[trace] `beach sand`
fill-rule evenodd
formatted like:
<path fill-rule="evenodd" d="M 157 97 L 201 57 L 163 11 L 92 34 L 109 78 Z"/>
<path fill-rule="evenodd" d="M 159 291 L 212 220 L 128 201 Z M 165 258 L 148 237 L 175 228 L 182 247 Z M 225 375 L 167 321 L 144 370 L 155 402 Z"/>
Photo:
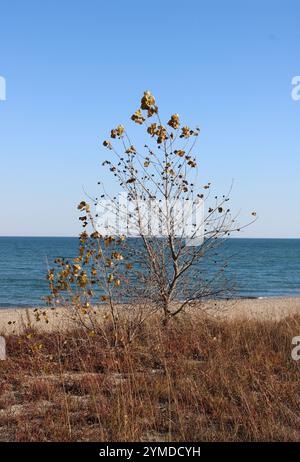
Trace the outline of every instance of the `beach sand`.
<path fill-rule="evenodd" d="M 300 313 L 300 298 L 278 298 L 246 299 L 211 301 L 201 305 L 200 310 L 196 308 L 191 309 L 193 316 L 205 312 L 212 316 L 222 319 L 241 319 L 268 320 L 277 321 L 294 314 Z M 49 323 L 44 322 L 43 315 L 41 321 L 37 322 L 33 308 L 0 309 L 0 334 L 20 333 L 30 325 L 44 331 L 67 330 L 75 326 L 69 311 L 64 308 L 59 307 L 54 310 L 49 308 L 43 308 L 39 310 L 41 312 L 46 311 Z M 105 306 L 99 309 L 99 316 L 103 316 L 105 312 Z"/>

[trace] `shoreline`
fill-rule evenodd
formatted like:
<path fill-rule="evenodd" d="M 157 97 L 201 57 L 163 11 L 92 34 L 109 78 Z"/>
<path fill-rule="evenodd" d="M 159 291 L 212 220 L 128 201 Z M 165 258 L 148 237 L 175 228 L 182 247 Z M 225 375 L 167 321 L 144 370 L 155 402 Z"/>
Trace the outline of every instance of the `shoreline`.
<path fill-rule="evenodd" d="M 200 316 L 204 314 L 215 317 L 220 320 L 244 320 L 279 321 L 283 319 L 296 314 L 300 314 L 300 297 L 293 297 L 244 298 L 220 300 L 210 300 L 190 308 L 184 313 L 189 313 L 193 316 Z M 74 319 L 69 309 L 62 307 L 53 308 L 49 307 L 26 307 L 4 308 L 0 308 L 0 334 L 16 334 L 20 333 L 30 326 L 37 328 L 39 330 L 47 331 L 68 330 L 74 326 Z M 35 318 L 35 312 L 38 308 L 39 313 L 46 312 L 49 321 L 47 324 L 41 315 L 39 323 Z M 100 320 L 107 312 L 106 304 L 94 308 L 99 311 Z M 126 310 L 127 305 L 116 305 L 116 309 Z"/>
<path fill-rule="evenodd" d="M 224 303 L 232 302 L 264 300 L 291 300 L 300 299 L 300 294 L 296 294 L 294 295 L 276 295 L 254 296 L 241 296 L 233 297 L 227 298 L 229 297 L 220 298 L 216 300 L 208 300 L 202 303 L 209 303 L 217 301 L 218 302 L 226 302 Z M 13 310 L 32 310 L 36 309 L 43 310 L 48 310 L 53 308 L 46 305 L 33 305 L 28 304 L 24 305 L 6 305 L 0 306 L 0 315 L 2 310 L 4 311 Z M 103 306 L 104 308 L 105 304 L 101 302 L 96 305 L 98 307 Z M 125 303 L 122 305 L 131 305 Z"/>

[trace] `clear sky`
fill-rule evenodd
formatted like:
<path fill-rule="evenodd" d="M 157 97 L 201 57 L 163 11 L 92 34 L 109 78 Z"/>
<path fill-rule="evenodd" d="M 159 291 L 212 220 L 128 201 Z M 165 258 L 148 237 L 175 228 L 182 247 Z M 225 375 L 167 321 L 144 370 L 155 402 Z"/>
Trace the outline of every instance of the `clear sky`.
<path fill-rule="evenodd" d="M 241 210 L 241 219 L 255 209 L 260 219 L 242 236 L 269 237 L 300 237 L 299 192 L 300 188 L 300 103 L 291 99 L 291 79 L 300 74 L 300 0 L 227 0 L 176 0 L 128 1 L 74 0 L 0 0 L 0 75 L 6 78 L 8 100 L 0 102 L 0 192 L 1 196 L 0 235 L 76 235 L 79 229 L 76 204 L 85 197 L 82 188 L 96 195 L 98 178 L 104 179 L 100 164 L 106 154 L 100 143 L 116 123 L 127 123 L 127 118 L 135 109 L 144 89 L 150 89 L 156 97 L 164 114 L 178 112 L 188 123 L 200 125 L 202 131 L 199 147 L 200 174 L 211 179 L 218 193 L 226 192 L 234 179 L 232 201 L 236 210 Z"/>

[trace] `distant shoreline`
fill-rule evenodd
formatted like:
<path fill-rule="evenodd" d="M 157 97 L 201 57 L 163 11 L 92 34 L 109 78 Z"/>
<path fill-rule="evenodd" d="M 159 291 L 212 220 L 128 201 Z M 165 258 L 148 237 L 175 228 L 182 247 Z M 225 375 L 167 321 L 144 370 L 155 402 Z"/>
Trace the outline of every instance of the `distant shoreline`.
<path fill-rule="evenodd" d="M 249 299 L 251 298 L 212 301 L 212 300 L 190 309 L 191 316 L 197 316 L 206 313 L 221 320 L 234 320 L 241 319 L 268 321 L 279 321 L 289 316 L 300 314 L 300 297 L 269 297 L 265 298 Z M 0 334 L 20 333 L 29 325 L 45 331 L 55 331 L 74 327 L 74 322 L 70 316 L 70 312 L 67 308 L 58 307 L 53 310 L 48 307 L 40 307 L 41 311 L 46 311 L 49 322 L 47 325 L 43 320 L 37 323 L 34 317 L 36 308 L 30 308 L 0 308 Z M 101 318 L 106 311 L 104 305 L 99 314 Z M 118 305 L 121 310 L 126 309 L 126 305 Z"/>
<path fill-rule="evenodd" d="M 293 295 L 292 294 L 288 295 L 274 295 L 252 296 L 243 296 L 239 295 L 235 297 L 226 297 L 218 299 L 217 301 L 221 303 L 222 302 L 228 303 L 231 302 L 236 302 L 250 300 L 248 301 L 254 300 L 252 301 L 259 300 L 281 300 L 292 299 L 292 300 L 300 298 L 300 293 Z M 31 304 L 17 305 L 3 305 L 2 307 L 0 303 L 0 314 L 2 310 L 23 310 L 30 309 L 28 310 L 41 309 L 43 310 L 51 308 L 47 305 L 38 304 L 36 305 Z M 97 303 L 97 307 L 102 305 L 105 306 L 105 303 Z M 213 303 L 215 300 L 210 300 L 206 303 Z M 126 303 L 123 304 L 126 305 Z"/>

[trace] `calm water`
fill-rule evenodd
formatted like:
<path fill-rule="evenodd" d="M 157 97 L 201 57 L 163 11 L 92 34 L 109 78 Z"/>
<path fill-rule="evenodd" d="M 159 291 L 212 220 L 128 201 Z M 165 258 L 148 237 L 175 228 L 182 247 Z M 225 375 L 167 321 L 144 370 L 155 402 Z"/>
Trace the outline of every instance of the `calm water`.
<path fill-rule="evenodd" d="M 235 296 L 240 297 L 289 296 L 300 296 L 300 239 L 232 239 L 227 241 L 222 251 L 225 257 L 230 255 L 227 277 L 234 281 L 236 289 Z M 29 306 L 43 305 L 42 297 L 48 294 L 48 286 L 45 277 L 48 266 L 52 266 L 53 259 L 59 256 L 70 257 L 76 257 L 78 238 L 24 238 L 0 237 L 0 307 Z"/>

